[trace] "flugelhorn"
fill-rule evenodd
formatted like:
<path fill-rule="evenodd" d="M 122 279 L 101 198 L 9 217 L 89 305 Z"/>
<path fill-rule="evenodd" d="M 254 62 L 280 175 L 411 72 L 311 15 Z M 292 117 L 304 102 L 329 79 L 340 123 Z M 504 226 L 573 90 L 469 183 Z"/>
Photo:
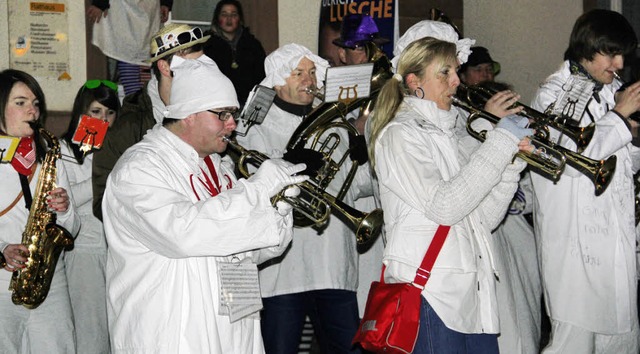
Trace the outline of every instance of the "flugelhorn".
<path fill-rule="evenodd" d="M 327 222 L 332 212 L 355 230 L 356 241 L 359 246 L 367 246 L 374 241 L 381 230 L 383 224 L 382 209 L 376 209 L 368 213 L 362 212 L 350 206 L 309 182 L 305 181 L 297 184 L 300 194 L 296 197 L 289 197 L 285 195 L 285 189 L 272 198 L 271 202 L 274 206 L 279 200 L 290 204 L 297 212 L 305 216 L 308 220 L 312 220 L 315 225 L 321 227 Z M 248 178 L 251 174 L 248 168 L 249 164 L 258 167 L 269 158 L 266 154 L 253 150 L 248 150 L 230 139 L 225 138 L 229 146 L 239 154 L 238 165 L 238 170 L 243 177 Z"/>
<path fill-rule="evenodd" d="M 566 163 L 589 178 L 595 186 L 595 195 L 598 196 L 604 192 L 610 183 L 615 172 L 617 157 L 614 155 L 605 160 L 593 160 L 550 141 L 534 135 L 531 140 L 535 147 L 534 152 L 530 153 L 518 152 L 516 155 L 524 160 L 533 169 L 555 182 L 559 179 L 564 170 Z M 471 136 L 483 142 L 486 137 L 486 131 L 482 131 L 478 132 L 473 129 L 472 124 L 476 119 L 484 119 L 493 124 L 497 124 L 500 118 L 483 110 L 479 109 L 464 101 L 459 97 L 453 96 L 453 103 L 464 109 L 470 113 L 467 123 L 467 130 Z"/>
<path fill-rule="evenodd" d="M 577 152 L 582 152 L 590 142 L 595 132 L 595 125 L 594 122 L 584 127 L 578 126 L 570 117 L 555 115 L 548 112 L 543 113 L 519 102 L 515 102 L 509 109 L 518 107 L 522 107 L 522 111 L 517 114 L 528 118 L 530 121 L 530 127 L 536 131 L 536 135 L 542 139 L 549 140 L 549 126 L 559 131 L 565 136 L 574 141 L 577 147 Z M 461 83 L 457 92 L 458 97 L 464 96 L 466 101 L 475 108 L 484 109 L 485 104 L 497 91 L 485 86 L 477 85 L 468 86 Z"/>

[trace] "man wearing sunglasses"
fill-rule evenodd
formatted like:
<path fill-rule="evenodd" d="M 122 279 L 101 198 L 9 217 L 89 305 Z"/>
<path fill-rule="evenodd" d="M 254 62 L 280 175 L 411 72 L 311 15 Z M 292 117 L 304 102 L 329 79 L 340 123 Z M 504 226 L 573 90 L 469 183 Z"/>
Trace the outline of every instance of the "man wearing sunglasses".
<path fill-rule="evenodd" d="M 239 104 L 231 81 L 222 74 L 212 59 L 203 56 L 196 60 L 174 58 L 171 68 L 175 76 L 171 91 L 171 100 L 162 123 L 152 128 L 141 141 L 125 152 L 111 173 L 104 196 L 104 226 L 109 247 L 107 265 L 107 300 L 109 325 L 113 352 L 177 353 L 264 353 L 257 314 L 261 307 L 257 264 L 282 254 L 291 240 L 293 219 L 290 205 L 282 201 L 272 205 L 271 198 L 287 187 L 305 181 L 308 176 L 294 175 L 305 168 L 304 164 L 295 165 L 282 160 L 273 159 L 263 162 L 254 175 L 247 179 L 235 180 L 231 158 L 220 156 L 227 149 L 227 140 L 236 127 L 235 118 Z M 300 189 L 291 186 L 286 192 L 296 196 Z"/>
<path fill-rule="evenodd" d="M 110 133 L 104 141 L 102 149 L 94 155 L 92 176 L 93 190 L 93 210 L 96 217 L 102 220 L 102 212 L 101 207 L 102 197 L 108 176 L 119 157 L 130 147 L 141 140 L 149 129 L 162 122 L 171 93 L 172 77 L 170 65 L 174 56 L 190 59 L 196 59 L 203 55 L 203 45 L 210 36 L 204 36 L 200 28 L 181 24 L 169 24 L 154 35 L 151 41 L 150 62 L 152 66 L 153 76 L 144 89 L 133 94 L 126 96 L 124 100 L 120 117 L 110 129 Z"/>

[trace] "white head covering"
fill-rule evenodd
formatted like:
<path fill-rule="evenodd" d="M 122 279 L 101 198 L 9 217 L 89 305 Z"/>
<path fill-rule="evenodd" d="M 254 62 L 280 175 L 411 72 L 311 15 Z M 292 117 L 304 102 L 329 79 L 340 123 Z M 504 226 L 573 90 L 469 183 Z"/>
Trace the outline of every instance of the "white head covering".
<path fill-rule="evenodd" d="M 452 26 L 443 22 L 428 20 L 423 20 L 410 27 L 397 41 L 393 52 L 394 57 L 391 61 L 394 68 L 397 67 L 399 56 L 409 44 L 419 39 L 426 37 L 431 37 L 456 44 L 456 51 L 460 64 L 464 64 L 471 53 L 471 47 L 476 41 L 468 38 L 460 39 Z"/>
<path fill-rule="evenodd" d="M 174 74 L 171 89 L 170 103 L 164 113 L 165 118 L 183 119 L 191 114 L 216 108 L 227 107 L 240 107 L 233 84 L 219 69 L 215 62 L 205 55 L 203 55 L 197 59 L 186 59 L 176 56 L 172 58 L 171 69 Z"/>
<path fill-rule="evenodd" d="M 308 49 L 301 45 L 292 43 L 282 46 L 267 56 L 264 63 L 266 76 L 261 85 L 271 88 L 275 86 L 282 86 L 286 84 L 286 80 L 298 65 L 303 56 L 315 63 L 316 70 L 317 86 L 322 87 L 326 72 L 326 70 L 329 66 L 328 62 L 320 57 L 314 54 Z"/>

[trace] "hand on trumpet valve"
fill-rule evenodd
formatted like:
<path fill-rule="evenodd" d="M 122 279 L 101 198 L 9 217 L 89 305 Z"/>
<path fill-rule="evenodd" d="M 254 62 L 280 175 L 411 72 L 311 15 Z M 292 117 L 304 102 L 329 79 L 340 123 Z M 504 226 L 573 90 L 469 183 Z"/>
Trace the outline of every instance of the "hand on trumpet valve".
<path fill-rule="evenodd" d="M 285 216 L 292 212 L 293 206 L 285 201 L 281 200 L 277 201 L 275 206 L 277 211 L 281 216 Z M 290 198 L 294 198 L 300 195 L 300 188 L 295 185 L 291 185 L 282 191 L 284 197 Z"/>
<path fill-rule="evenodd" d="M 257 184 L 266 190 L 269 197 L 275 196 L 287 186 L 300 183 L 310 178 L 306 175 L 296 175 L 306 168 L 305 164 L 293 164 L 282 159 L 268 159 L 262 163 L 254 175 L 249 178 L 249 181 Z"/>
<path fill-rule="evenodd" d="M 534 134 L 534 129 L 527 128 L 529 123 L 528 118 L 516 115 L 510 115 L 503 118 L 501 118 L 497 124 L 496 128 L 500 128 L 506 130 L 515 136 L 520 140 L 526 137 Z"/>
<path fill-rule="evenodd" d="M 484 110 L 498 117 L 504 117 L 521 112 L 525 108 L 521 105 L 516 105 L 521 96 L 513 91 L 507 90 L 496 92 L 485 104 Z"/>

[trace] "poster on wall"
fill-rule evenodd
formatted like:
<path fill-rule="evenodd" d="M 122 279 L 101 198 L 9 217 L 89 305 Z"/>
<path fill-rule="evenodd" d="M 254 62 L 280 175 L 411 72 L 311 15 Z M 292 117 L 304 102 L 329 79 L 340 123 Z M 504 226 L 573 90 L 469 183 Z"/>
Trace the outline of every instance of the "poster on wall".
<path fill-rule="evenodd" d="M 379 31 L 379 36 L 388 39 L 388 43 L 382 45 L 383 50 L 389 59 L 393 58 L 394 36 L 394 30 L 397 20 L 394 15 L 398 0 L 321 0 L 320 19 L 318 41 L 318 54 L 330 62 L 331 66 L 340 65 L 337 46 L 331 42 L 335 39 L 339 38 L 341 25 L 344 16 L 353 13 L 369 14 L 373 19 Z"/>
<path fill-rule="evenodd" d="M 10 68 L 25 71 L 34 76 L 64 80 L 69 80 L 69 51 L 68 32 L 69 26 L 66 0 L 51 1 L 43 0 L 39 2 L 23 1 L 12 1 L 8 2 L 9 44 L 10 51 L 9 62 Z"/>

